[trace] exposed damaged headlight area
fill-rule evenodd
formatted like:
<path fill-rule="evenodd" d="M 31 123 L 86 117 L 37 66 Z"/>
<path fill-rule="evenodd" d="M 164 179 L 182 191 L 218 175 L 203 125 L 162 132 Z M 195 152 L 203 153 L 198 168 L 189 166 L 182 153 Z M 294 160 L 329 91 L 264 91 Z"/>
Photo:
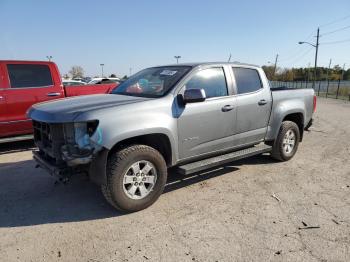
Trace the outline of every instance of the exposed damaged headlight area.
<path fill-rule="evenodd" d="M 101 142 L 102 144 L 102 135 L 101 131 L 98 127 L 98 120 L 93 121 L 57 124 L 49 124 L 35 121 L 33 122 L 34 130 L 34 135 L 35 141 L 41 152 L 50 158 L 57 164 L 64 164 L 68 166 L 73 166 L 82 165 L 90 163 L 95 154 L 102 149 Z"/>
<path fill-rule="evenodd" d="M 84 122 L 72 123 L 64 125 L 64 135 L 66 142 L 61 148 L 62 158 L 66 161 L 67 165 L 72 166 L 86 164 L 90 162 L 94 154 L 101 150 L 102 135 L 100 130 L 98 128 L 98 121 L 90 121 L 88 122 Z"/>

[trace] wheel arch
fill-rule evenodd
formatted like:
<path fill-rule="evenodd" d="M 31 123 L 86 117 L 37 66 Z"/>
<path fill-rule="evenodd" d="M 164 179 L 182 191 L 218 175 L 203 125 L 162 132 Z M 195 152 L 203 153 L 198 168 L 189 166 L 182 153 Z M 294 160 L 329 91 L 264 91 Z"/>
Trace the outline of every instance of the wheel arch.
<path fill-rule="evenodd" d="M 302 142 L 304 130 L 304 117 L 303 113 L 299 112 L 295 112 L 297 113 L 291 113 L 285 116 L 282 121 L 281 124 L 285 121 L 290 121 L 296 123 L 299 129 L 300 136 L 300 140 L 298 141 Z"/>
<path fill-rule="evenodd" d="M 166 134 L 162 133 L 149 133 L 151 134 L 147 134 L 130 137 L 119 141 L 115 144 L 112 147 L 109 151 L 109 155 L 118 150 L 122 148 L 124 148 L 131 145 L 140 144 L 149 146 L 155 149 L 160 152 L 160 153 L 163 157 L 168 167 L 172 165 L 173 161 L 172 147 L 171 142 L 169 138 Z"/>
<path fill-rule="evenodd" d="M 305 126 L 305 111 L 304 109 L 299 107 L 297 108 L 292 108 L 284 107 L 281 105 L 277 107 L 272 111 L 271 116 L 267 130 L 266 136 L 265 137 L 265 141 L 268 143 L 273 143 L 273 142 L 277 137 L 283 121 L 291 121 L 296 123 L 299 129 L 300 133 L 300 141 L 302 141 L 304 128 Z"/>
<path fill-rule="evenodd" d="M 171 141 L 167 135 L 163 133 L 151 133 L 142 135 L 125 138 L 121 140 L 116 143 L 110 148 L 103 148 L 94 158 L 90 165 L 89 170 L 89 176 L 92 181 L 96 184 L 101 185 L 106 182 L 106 169 L 109 157 L 118 150 L 126 147 L 131 145 L 140 144 L 149 146 L 159 151 L 162 156 L 163 156 L 167 166 L 169 167 L 173 165 L 174 158 L 173 154 L 173 150 L 172 146 Z"/>

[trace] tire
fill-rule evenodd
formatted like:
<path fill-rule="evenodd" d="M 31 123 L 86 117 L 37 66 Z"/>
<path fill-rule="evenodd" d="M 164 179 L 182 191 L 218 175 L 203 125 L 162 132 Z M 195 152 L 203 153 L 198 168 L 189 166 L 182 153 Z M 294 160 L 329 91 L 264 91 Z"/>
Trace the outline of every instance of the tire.
<path fill-rule="evenodd" d="M 300 133 L 298 125 L 294 122 L 290 121 L 284 121 L 281 125 L 277 138 L 274 142 L 271 155 L 274 159 L 281 161 L 287 161 L 291 159 L 295 154 L 298 148 L 299 143 L 300 139 Z M 292 141 L 291 136 L 292 133 L 294 136 L 294 143 L 293 147 L 291 147 Z M 288 149 L 288 145 L 290 145 L 289 150 L 286 149 Z M 283 142 L 288 141 L 288 144 Z"/>
<path fill-rule="evenodd" d="M 133 145 L 122 149 L 112 154 L 108 160 L 106 173 L 107 175 L 106 183 L 101 186 L 102 192 L 108 203 L 120 211 L 125 212 L 135 212 L 146 208 L 153 204 L 159 197 L 162 193 L 167 179 L 167 167 L 164 159 L 158 151 L 151 147 L 144 145 Z"/>

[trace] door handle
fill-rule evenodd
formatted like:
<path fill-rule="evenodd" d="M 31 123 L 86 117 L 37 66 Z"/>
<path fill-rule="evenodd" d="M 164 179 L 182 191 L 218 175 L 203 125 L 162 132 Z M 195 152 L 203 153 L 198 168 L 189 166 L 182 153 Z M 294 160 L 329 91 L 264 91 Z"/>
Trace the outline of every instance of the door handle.
<path fill-rule="evenodd" d="M 60 96 L 62 94 L 58 92 L 55 93 L 55 92 L 51 93 L 48 93 L 47 96 L 50 97 Z"/>
<path fill-rule="evenodd" d="M 234 109 L 234 106 L 232 105 L 224 105 L 226 106 L 222 107 L 222 111 L 225 112 L 230 111 Z"/>
<path fill-rule="evenodd" d="M 259 105 L 263 105 L 267 104 L 267 101 L 264 99 L 263 99 L 259 101 L 258 104 Z"/>

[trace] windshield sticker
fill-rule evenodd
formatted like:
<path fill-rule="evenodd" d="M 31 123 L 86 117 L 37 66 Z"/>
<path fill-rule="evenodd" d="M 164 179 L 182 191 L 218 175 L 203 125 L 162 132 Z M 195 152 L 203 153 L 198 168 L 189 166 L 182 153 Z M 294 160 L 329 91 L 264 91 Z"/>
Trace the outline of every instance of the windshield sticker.
<path fill-rule="evenodd" d="M 159 74 L 162 75 L 173 76 L 174 75 L 178 72 L 176 71 L 168 70 L 164 70 Z"/>

